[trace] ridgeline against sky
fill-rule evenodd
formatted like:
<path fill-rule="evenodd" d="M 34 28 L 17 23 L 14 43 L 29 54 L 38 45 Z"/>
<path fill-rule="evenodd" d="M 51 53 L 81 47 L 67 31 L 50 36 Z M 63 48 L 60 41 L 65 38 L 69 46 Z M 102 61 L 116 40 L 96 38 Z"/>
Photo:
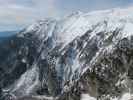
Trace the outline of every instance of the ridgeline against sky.
<path fill-rule="evenodd" d="M 133 0 L 0 0 L 0 29 L 1 31 L 14 30 L 18 30 L 23 28 L 37 20 L 46 18 L 47 17 L 52 17 L 59 18 L 72 12 L 77 11 L 87 12 L 95 10 L 100 10 L 114 8 L 119 7 L 123 7 L 130 6 L 133 4 Z"/>

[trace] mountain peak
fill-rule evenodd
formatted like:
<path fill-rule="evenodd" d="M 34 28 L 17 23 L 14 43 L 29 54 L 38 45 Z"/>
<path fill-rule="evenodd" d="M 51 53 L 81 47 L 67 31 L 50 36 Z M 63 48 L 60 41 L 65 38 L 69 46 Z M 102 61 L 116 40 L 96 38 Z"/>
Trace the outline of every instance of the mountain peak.
<path fill-rule="evenodd" d="M 91 12 L 89 13 L 75 13 L 60 20 L 49 19 L 38 21 L 21 32 L 16 36 L 9 38 L 9 41 L 1 43 L 0 50 L 0 70 L 1 68 L 0 78 L 3 81 L 0 81 L 3 90 L 7 89 L 12 95 L 17 97 L 22 96 L 42 95 L 54 97 L 59 96 L 59 100 L 78 100 L 85 97 L 86 98 L 104 100 L 116 100 L 120 98 L 131 97 L 133 93 L 129 90 L 133 90 L 132 86 L 133 76 L 133 67 L 132 69 L 133 61 L 133 37 L 133 18 L 132 7 L 123 9 L 118 8 L 109 10 Z M 3 93 L 5 97 L 6 93 Z"/>
<path fill-rule="evenodd" d="M 95 11 L 88 13 L 83 13 L 79 11 L 75 12 L 68 16 L 63 19 L 56 21 L 58 20 L 51 19 L 47 19 L 39 21 L 38 21 L 35 23 L 28 27 L 24 33 L 26 33 L 34 31 L 38 31 L 38 33 L 40 33 L 40 29 L 41 31 L 45 31 L 45 29 L 51 31 L 51 33 L 54 38 L 56 42 L 57 43 L 61 43 L 65 45 L 71 42 L 74 38 L 78 36 L 82 36 L 83 34 L 89 30 L 91 30 L 94 26 L 98 26 L 97 27 L 95 31 L 100 32 L 104 31 L 108 32 L 113 31 L 118 28 L 118 29 L 122 29 L 124 34 L 126 30 L 126 34 L 127 35 L 123 35 L 126 36 L 130 35 L 133 31 L 131 27 L 133 26 L 133 13 L 132 11 L 133 7 L 129 7 L 129 8 L 122 9 L 118 8 L 112 9 L 111 10 Z M 40 36 L 39 34 L 38 37 L 39 35 L 40 39 L 42 34 L 42 38 L 46 32 L 41 32 Z M 93 33 L 92 35 L 94 35 Z M 126 26 L 126 29 L 125 28 Z"/>

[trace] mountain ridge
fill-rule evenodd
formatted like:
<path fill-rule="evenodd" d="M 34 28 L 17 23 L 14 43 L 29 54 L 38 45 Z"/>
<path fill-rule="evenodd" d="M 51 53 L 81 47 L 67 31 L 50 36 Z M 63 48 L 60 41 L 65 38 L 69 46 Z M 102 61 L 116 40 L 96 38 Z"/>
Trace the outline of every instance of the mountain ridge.
<path fill-rule="evenodd" d="M 16 98 L 22 98 L 26 96 L 34 96 L 39 95 L 51 97 L 56 97 L 57 96 L 59 100 L 79 100 L 83 94 L 87 94 L 98 100 L 122 100 L 124 94 L 128 94 L 132 95 L 132 70 L 133 38 L 132 39 L 133 31 L 133 16 L 132 7 L 125 9 L 115 9 L 111 10 L 99 11 L 88 13 L 74 13 L 61 20 L 47 19 L 42 21 L 38 21 L 14 36 L 10 38 L 1 44 L 0 49 L 0 54 L 1 58 L 0 65 L 0 79 L 1 77 L 0 85 L 2 89 L 2 97 L 7 99 L 9 95 Z M 8 94 L 3 91 L 8 91 Z"/>

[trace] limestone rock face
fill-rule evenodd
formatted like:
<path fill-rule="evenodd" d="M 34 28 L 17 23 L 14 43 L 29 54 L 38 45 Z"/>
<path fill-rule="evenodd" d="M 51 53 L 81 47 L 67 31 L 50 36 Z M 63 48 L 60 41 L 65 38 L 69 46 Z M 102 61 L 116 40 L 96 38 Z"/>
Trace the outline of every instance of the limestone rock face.
<path fill-rule="evenodd" d="M 132 98 L 133 86 L 133 20 L 133 7 L 125 9 L 115 9 L 103 11 L 98 11 L 89 13 L 85 13 L 77 12 L 72 14 L 61 20 L 49 19 L 41 20 L 33 24 L 27 28 L 23 30 L 17 34 L 6 39 L 0 42 L 0 94 L 1 100 L 5 100 L 9 98 L 13 98 L 13 100 L 38 100 L 42 99 L 47 100 L 87 100 L 83 98 L 87 98 L 89 100 L 126 100 L 122 98 L 129 98 L 129 100 Z"/>

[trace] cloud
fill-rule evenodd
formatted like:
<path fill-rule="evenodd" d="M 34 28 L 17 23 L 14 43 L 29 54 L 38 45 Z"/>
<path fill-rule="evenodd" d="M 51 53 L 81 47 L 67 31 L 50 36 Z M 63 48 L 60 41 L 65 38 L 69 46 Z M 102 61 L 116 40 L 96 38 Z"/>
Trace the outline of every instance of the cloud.
<path fill-rule="evenodd" d="M 32 23 L 37 20 L 46 18 L 47 17 L 56 17 L 64 15 L 70 13 L 70 12 L 79 10 L 87 12 L 94 10 L 101 9 L 107 9 L 109 8 L 122 6 L 133 3 L 133 1 L 131 0 L 0 0 L 0 31 L 2 30 L 13 29 L 17 29 L 22 27 L 22 28 Z"/>
<path fill-rule="evenodd" d="M 55 4 L 55 0 L 29 0 L 29 3 L 28 1 L 27 3 L 28 0 L 0 0 L 0 30 L 3 30 L 3 26 L 8 26 L 10 25 L 19 26 L 17 27 L 21 26 L 25 26 L 35 21 L 36 20 L 43 19 L 41 18 L 52 16 L 58 16 L 56 15 L 58 11 L 57 10 Z M 9 28 L 11 27 L 6 27 Z"/>

